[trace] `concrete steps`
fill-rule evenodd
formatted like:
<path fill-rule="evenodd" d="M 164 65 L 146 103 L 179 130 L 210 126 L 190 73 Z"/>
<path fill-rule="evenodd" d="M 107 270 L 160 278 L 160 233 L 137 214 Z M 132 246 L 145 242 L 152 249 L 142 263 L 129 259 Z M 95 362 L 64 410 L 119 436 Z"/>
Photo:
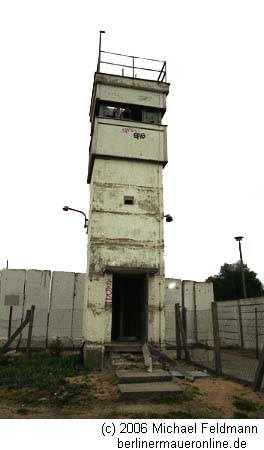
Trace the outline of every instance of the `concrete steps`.
<path fill-rule="evenodd" d="M 121 393 L 122 397 L 126 398 L 151 397 L 160 397 L 168 395 L 168 394 L 177 396 L 182 393 L 182 389 L 176 383 L 170 382 L 163 381 L 165 382 L 130 383 L 128 384 L 120 384 L 118 385 L 120 393 Z"/>
<path fill-rule="evenodd" d="M 109 344 L 105 346 L 105 351 L 111 353 L 131 353 L 135 354 L 136 353 L 141 353 L 142 355 L 142 345 L 138 343 L 115 343 L 117 344 L 112 343 L 114 344 Z"/>
<path fill-rule="evenodd" d="M 155 372 L 149 373 L 145 371 L 137 371 L 119 370 L 121 371 L 116 371 L 116 374 L 118 381 L 119 384 L 143 383 L 149 383 L 158 382 L 171 381 L 172 377 L 170 373 L 166 371 L 160 370 L 156 370 L 154 371 Z"/>
<path fill-rule="evenodd" d="M 145 367 L 143 355 L 141 350 L 141 353 L 131 353 L 112 352 L 110 353 L 110 357 L 111 365 L 114 370 L 129 370 L 146 371 L 146 367 Z M 162 365 L 157 361 L 153 361 L 152 369 L 155 370 L 160 370 L 162 369 Z"/>
<path fill-rule="evenodd" d="M 119 353 L 112 353 L 111 351 L 110 355 L 110 359 L 112 367 L 115 370 L 141 370 L 139 369 L 144 370 L 144 362 L 142 356 L 142 354 L 138 353 L 123 353 L 117 352 Z"/>
<path fill-rule="evenodd" d="M 169 372 L 163 369 L 162 364 L 157 361 L 156 358 L 152 358 L 151 367 L 146 368 L 143 354 L 141 346 L 141 352 L 127 352 L 128 347 L 125 347 L 126 351 L 120 352 L 110 351 L 110 357 L 111 365 L 115 372 L 118 382 L 118 388 L 123 398 L 144 397 L 159 397 L 163 395 L 179 395 L 182 391 L 178 384 L 172 381 L 173 377 Z"/>

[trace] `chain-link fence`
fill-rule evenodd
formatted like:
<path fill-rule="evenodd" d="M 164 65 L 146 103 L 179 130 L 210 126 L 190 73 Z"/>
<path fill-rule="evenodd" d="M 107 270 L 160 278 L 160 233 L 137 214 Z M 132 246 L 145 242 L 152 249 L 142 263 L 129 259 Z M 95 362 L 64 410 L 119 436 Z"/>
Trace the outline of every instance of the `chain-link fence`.
<path fill-rule="evenodd" d="M 214 344 L 212 320 L 212 314 L 211 309 L 200 310 L 196 309 L 191 310 L 178 305 L 180 318 L 183 327 L 183 331 L 185 335 L 191 362 L 206 369 L 215 370 L 214 351 Z M 173 326 L 172 323 L 171 316 L 168 322 L 170 327 L 167 331 L 167 335 L 170 339 L 167 339 L 167 350 L 169 351 L 169 355 L 178 359 L 183 359 L 185 356 L 185 349 L 183 343 L 179 321 L 177 324 L 177 307 L 175 304 L 174 320 Z"/>
<path fill-rule="evenodd" d="M 255 378 L 264 343 L 264 302 L 260 301 L 254 302 L 239 301 L 219 302 L 214 302 L 211 309 L 201 310 L 190 310 L 178 307 L 180 311 L 180 316 L 184 330 L 188 347 L 188 351 L 191 362 L 203 368 L 211 370 L 219 375 L 221 374 L 250 384 L 254 383 Z M 177 314 L 175 314 L 175 338 L 174 343 L 170 340 L 168 347 L 175 352 L 175 357 L 179 359 L 184 355 L 184 344 L 180 335 L 179 324 L 177 321 Z"/>
<path fill-rule="evenodd" d="M 244 301 L 237 301 L 227 302 L 217 302 L 217 312 L 222 370 L 223 374 L 227 375 L 246 382 L 253 383 L 258 365 L 260 353 L 262 349 L 264 341 L 264 304 Z"/>

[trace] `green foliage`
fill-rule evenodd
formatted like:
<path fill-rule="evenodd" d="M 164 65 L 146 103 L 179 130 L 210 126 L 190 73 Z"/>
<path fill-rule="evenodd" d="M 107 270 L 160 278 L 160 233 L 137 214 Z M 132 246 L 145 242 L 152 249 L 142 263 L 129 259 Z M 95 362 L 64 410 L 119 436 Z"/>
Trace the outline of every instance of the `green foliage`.
<path fill-rule="evenodd" d="M 249 418 L 247 414 L 245 412 L 241 411 L 235 411 L 233 415 L 233 419 L 247 419 Z"/>
<path fill-rule="evenodd" d="M 250 400 L 245 399 L 240 397 L 234 397 L 233 405 L 238 409 L 244 411 L 255 411 L 259 408 L 258 407 L 255 403 Z"/>
<path fill-rule="evenodd" d="M 192 401 L 195 397 L 195 396 L 200 395 L 199 388 L 196 386 L 190 386 L 186 384 L 183 388 L 182 392 L 177 392 L 177 394 L 173 393 L 166 393 L 156 394 L 155 397 L 154 397 L 149 400 L 153 403 L 159 403 L 166 402 L 166 404 L 178 404 L 176 405 L 182 404 L 186 402 Z"/>
<path fill-rule="evenodd" d="M 214 294 L 215 300 L 227 300 L 240 299 L 244 297 L 243 292 L 241 269 L 240 262 L 231 264 L 225 263 L 221 266 L 220 271 L 218 275 L 211 276 L 205 281 L 213 282 L 214 290 Z M 244 265 L 245 282 L 247 291 L 247 298 L 256 297 L 264 295 L 264 290 L 261 281 L 257 278 L 257 274 L 249 269 L 245 263 Z"/>
<path fill-rule="evenodd" d="M 29 413 L 31 412 L 27 409 L 25 408 L 18 408 L 16 412 L 18 413 L 16 414 L 25 415 Z"/>
<path fill-rule="evenodd" d="M 199 343 L 194 343 L 189 346 L 193 349 L 204 349 L 209 350 L 213 348 L 211 347 L 206 343 L 207 344 L 205 344 L 201 342 L 197 342 Z"/>
<path fill-rule="evenodd" d="M 176 411 L 172 417 L 171 415 L 171 418 L 180 419 L 190 419 L 195 418 L 194 414 L 193 412 L 183 411 L 179 410 L 181 411 Z"/>
<path fill-rule="evenodd" d="M 51 355 L 56 356 L 61 356 L 63 351 L 63 345 L 61 340 L 58 337 L 54 340 L 53 340 L 49 346 L 49 350 Z"/>
<path fill-rule="evenodd" d="M 81 363 L 79 355 L 68 355 L 55 358 L 51 355 L 45 354 L 36 354 L 29 360 L 23 355 L 13 358 L 9 358 L 8 364 L 0 368 L 0 385 L 8 386 L 11 389 L 20 389 L 14 392 L 14 399 L 23 403 L 29 404 L 50 403 L 58 406 L 62 406 L 76 397 L 84 390 L 88 388 L 87 383 L 70 383 L 64 378 L 88 374 L 87 370 Z"/>

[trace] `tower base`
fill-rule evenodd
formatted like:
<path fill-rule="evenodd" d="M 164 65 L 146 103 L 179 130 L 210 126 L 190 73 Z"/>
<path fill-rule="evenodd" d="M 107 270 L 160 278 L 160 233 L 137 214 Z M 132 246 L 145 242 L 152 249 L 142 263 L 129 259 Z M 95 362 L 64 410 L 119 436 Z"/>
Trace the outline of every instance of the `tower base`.
<path fill-rule="evenodd" d="M 104 345 L 85 344 L 83 347 L 83 362 L 85 366 L 86 367 L 93 370 L 103 370 L 104 366 Z"/>

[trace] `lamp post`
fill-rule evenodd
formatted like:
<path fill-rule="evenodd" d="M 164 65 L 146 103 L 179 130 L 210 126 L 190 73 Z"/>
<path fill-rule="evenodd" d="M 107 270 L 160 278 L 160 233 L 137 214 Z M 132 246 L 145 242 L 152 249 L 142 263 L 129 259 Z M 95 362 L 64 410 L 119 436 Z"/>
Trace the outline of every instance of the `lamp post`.
<path fill-rule="evenodd" d="M 69 210 L 77 212 L 81 214 L 85 217 L 84 228 L 87 228 L 88 226 L 88 220 L 86 215 L 83 211 L 79 210 L 66 206 L 64 206 L 63 209 L 63 211 L 69 211 Z"/>
<path fill-rule="evenodd" d="M 243 292 L 244 298 L 247 298 L 246 284 L 245 281 L 244 267 L 242 255 L 241 242 L 243 238 L 243 236 L 236 236 L 235 239 L 238 243 L 239 244 L 240 262 L 241 272 L 242 280 Z"/>

